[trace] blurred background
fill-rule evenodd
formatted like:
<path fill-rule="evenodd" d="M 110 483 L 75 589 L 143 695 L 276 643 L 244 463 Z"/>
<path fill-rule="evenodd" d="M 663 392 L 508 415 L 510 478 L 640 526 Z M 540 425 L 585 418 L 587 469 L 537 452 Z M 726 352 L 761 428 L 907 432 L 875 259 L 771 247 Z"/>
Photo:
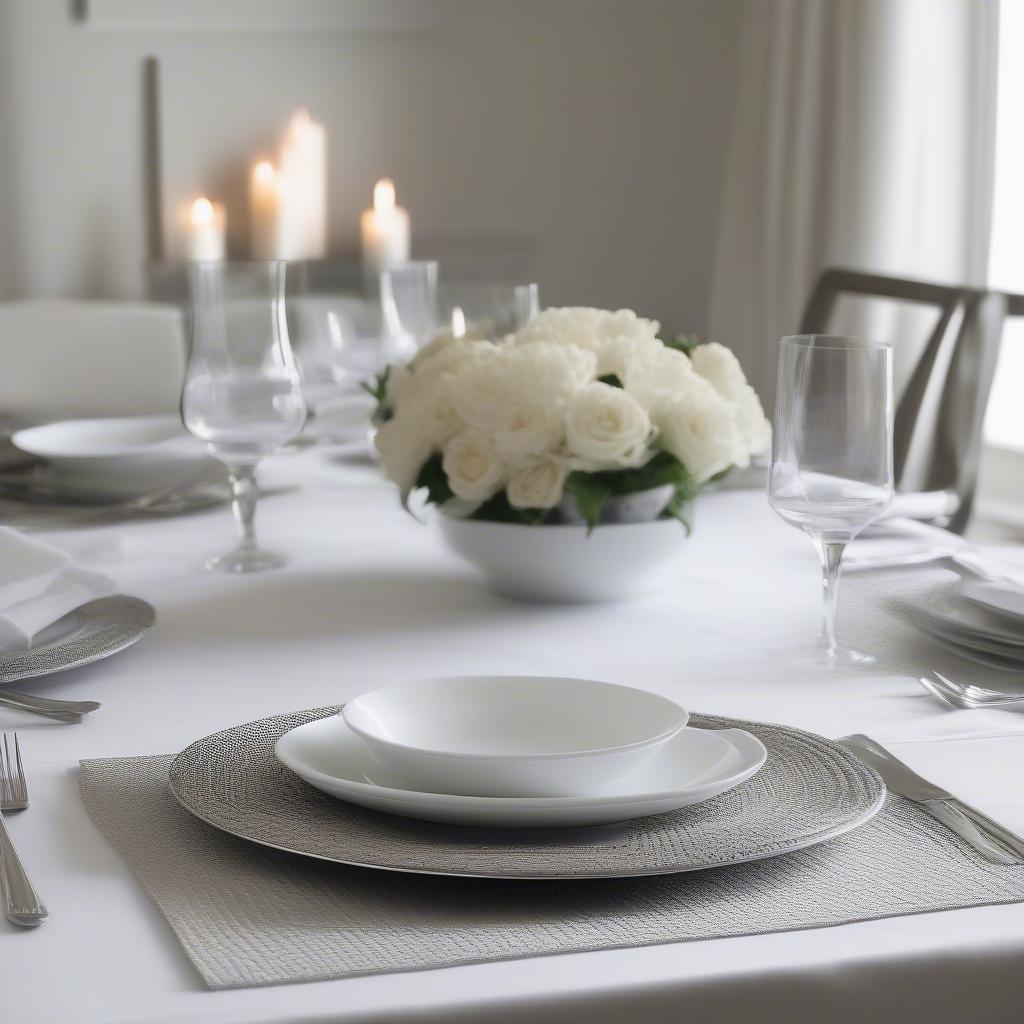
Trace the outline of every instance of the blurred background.
<path fill-rule="evenodd" d="M 732 346 L 771 412 L 777 340 L 800 329 L 815 283 L 831 267 L 982 292 L 1024 293 L 1024 143 L 1022 139 L 1024 10 L 1019 0 L 134 0 L 0 0 L 0 301 L 181 301 L 180 261 L 190 255 L 189 216 L 197 197 L 210 197 L 223 219 L 225 256 L 246 258 L 256 243 L 252 193 L 255 162 L 273 156 L 296 112 L 305 111 L 323 133 L 327 174 L 323 250 L 305 254 L 314 263 L 360 266 L 362 216 L 380 179 L 391 179 L 411 223 L 411 257 L 438 261 L 449 278 L 538 283 L 541 305 L 625 306 L 663 322 L 666 333 L 692 332 Z M 998 368 L 976 395 L 985 423 L 978 510 L 1002 530 L 1024 524 L 1024 410 L 1015 395 L 1024 379 L 1024 339 L 1013 301 L 998 313 Z M 833 328 L 897 341 L 897 386 L 906 388 L 942 313 L 908 299 L 846 294 L 830 310 Z M 969 296 L 946 325 L 951 337 L 971 332 Z"/>

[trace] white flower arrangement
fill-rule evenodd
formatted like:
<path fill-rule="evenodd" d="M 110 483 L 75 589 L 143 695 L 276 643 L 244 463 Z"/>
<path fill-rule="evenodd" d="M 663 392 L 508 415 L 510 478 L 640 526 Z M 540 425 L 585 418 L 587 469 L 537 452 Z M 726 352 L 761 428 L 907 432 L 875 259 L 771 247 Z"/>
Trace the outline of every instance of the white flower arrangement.
<path fill-rule="evenodd" d="M 685 509 L 701 487 L 766 450 L 771 432 L 760 402 L 731 351 L 718 343 L 698 344 L 688 337 L 666 342 L 657 337 L 660 325 L 628 310 L 610 311 L 586 308 L 554 308 L 543 311 L 518 333 L 498 341 L 440 334 L 406 366 L 392 367 L 377 381 L 376 446 L 384 473 L 400 487 L 404 501 L 412 489 L 425 488 L 431 501 L 460 516 L 535 524 L 565 522 L 567 501 L 593 528 L 612 497 L 671 485 L 671 495 L 661 515 L 685 519 Z"/>

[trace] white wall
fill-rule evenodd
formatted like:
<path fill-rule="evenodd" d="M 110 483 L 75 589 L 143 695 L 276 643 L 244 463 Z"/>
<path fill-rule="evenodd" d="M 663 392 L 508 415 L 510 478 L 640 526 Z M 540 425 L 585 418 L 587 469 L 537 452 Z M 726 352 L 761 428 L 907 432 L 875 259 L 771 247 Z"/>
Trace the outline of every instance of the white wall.
<path fill-rule="evenodd" d="M 72 0 L 0 0 L 0 295 L 136 296 L 142 292 L 145 249 L 142 136 L 142 59 L 151 53 L 161 60 L 166 201 L 201 188 L 228 200 L 234 247 L 244 247 L 244 169 L 254 153 L 273 144 L 291 110 L 303 103 L 328 126 L 331 145 L 331 244 L 336 253 L 354 252 L 358 215 L 377 176 L 391 174 L 420 234 L 515 236 L 535 240 L 544 302 L 632 306 L 676 329 L 704 330 L 737 55 L 738 0 L 440 0 L 445 16 L 433 29 L 420 33 L 285 34 L 104 31 L 75 18 Z"/>

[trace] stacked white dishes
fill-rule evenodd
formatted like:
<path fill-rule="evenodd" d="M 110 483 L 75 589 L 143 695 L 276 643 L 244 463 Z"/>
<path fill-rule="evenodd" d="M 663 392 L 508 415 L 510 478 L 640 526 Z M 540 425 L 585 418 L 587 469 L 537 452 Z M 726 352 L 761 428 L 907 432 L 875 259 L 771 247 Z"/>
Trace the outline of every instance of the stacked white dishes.
<path fill-rule="evenodd" d="M 363 695 L 346 705 L 343 714 L 312 722 L 283 735 L 275 745 L 278 758 L 307 782 L 333 796 L 374 809 L 420 819 L 459 824 L 516 827 L 600 825 L 670 811 L 716 796 L 752 776 L 766 759 L 765 748 L 755 737 L 737 728 L 717 731 L 686 728 L 687 713 L 672 701 L 647 691 L 595 681 L 552 677 L 446 677 L 385 688 Z"/>
<path fill-rule="evenodd" d="M 956 598 L 915 607 L 913 611 L 917 625 L 946 648 L 963 657 L 989 667 L 1019 672 L 1024 668 L 1024 588 L 1010 581 L 964 580 Z"/>
<path fill-rule="evenodd" d="M 17 448 L 46 462 L 31 482 L 37 487 L 51 486 L 54 492 L 72 499 L 102 501 L 124 500 L 161 490 L 190 485 L 224 473 L 218 464 L 207 455 L 201 442 L 189 435 L 176 414 L 152 415 L 65 421 L 26 429 L 13 434 L 11 441 Z"/>

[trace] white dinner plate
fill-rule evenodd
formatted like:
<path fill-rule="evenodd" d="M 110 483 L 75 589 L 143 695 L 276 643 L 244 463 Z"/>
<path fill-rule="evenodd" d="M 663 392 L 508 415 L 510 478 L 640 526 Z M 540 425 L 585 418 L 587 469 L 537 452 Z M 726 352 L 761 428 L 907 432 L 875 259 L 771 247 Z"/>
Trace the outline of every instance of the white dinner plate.
<path fill-rule="evenodd" d="M 1011 583 L 985 582 L 974 580 L 965 580 L 961 587 L 961 594 L 965 599 L 1008 618 L 1024 623 L 1024 588 L 1018 587 Z M 1024 643 L 1024 634 L 1020 638 Z"/>
<path fill-rule="evenodd" d="M 217 464 L 206 453 L 202 444 L 187 432 L 176 414 L 153 415 L 64 421 L 26 429 L 15 433 L 10 440 L 17 448 L 46 461 L 48 474 L 55 484 L 80 488 L 94 494 L 106 494 L 113 498 L 128 497 L 191 482 L 209 472 Z"/>
<path fill-rule="evenodd" d="M 700 802 L 727 791 L 755 774 L 768 756 L 762 742 L 744 730 L 681 729 L 644 768 L 600 792 L 580 797 L 481 797 L 426 792 L 377 764 L 362 739 L 352 732 L 339 714 L 294 728 L 279 738 L 274 749 L 279 760 L 311 785 L 339 799 L 396 815 L 452 824 L 500 827 L 566 827 L 607 824 L 671 811 Z"/>

